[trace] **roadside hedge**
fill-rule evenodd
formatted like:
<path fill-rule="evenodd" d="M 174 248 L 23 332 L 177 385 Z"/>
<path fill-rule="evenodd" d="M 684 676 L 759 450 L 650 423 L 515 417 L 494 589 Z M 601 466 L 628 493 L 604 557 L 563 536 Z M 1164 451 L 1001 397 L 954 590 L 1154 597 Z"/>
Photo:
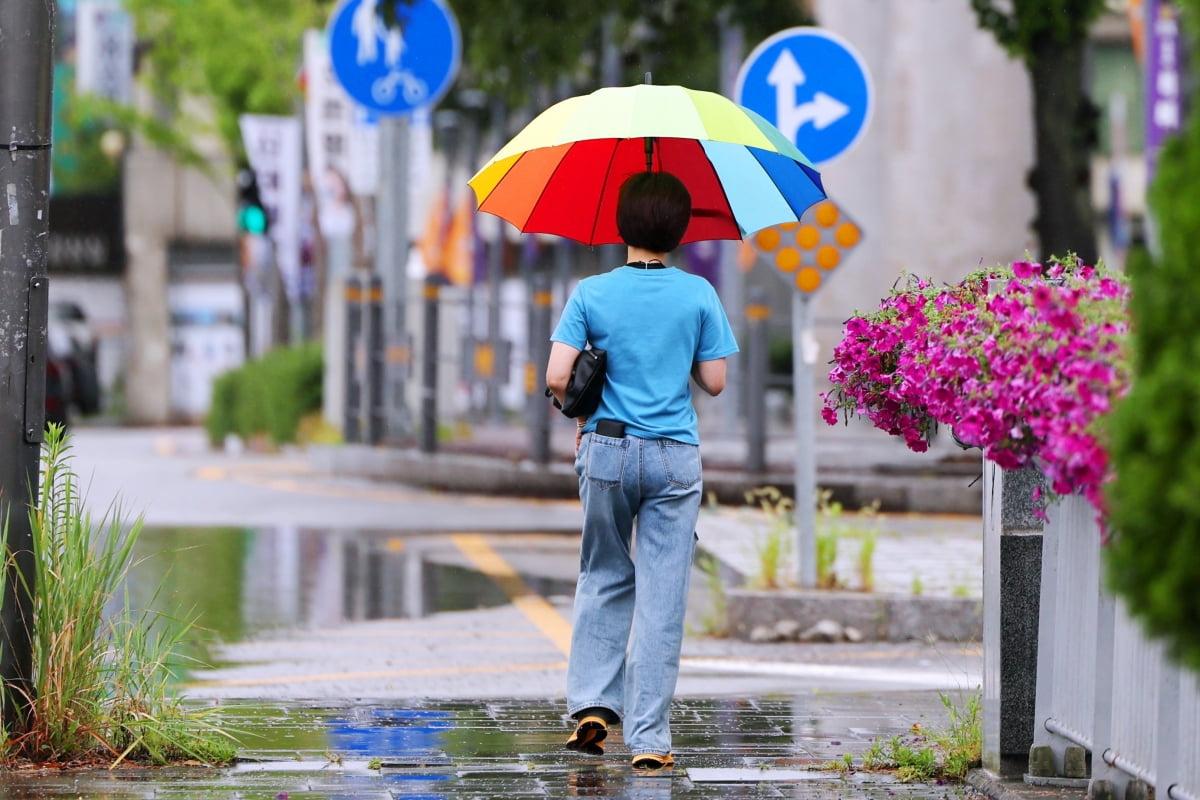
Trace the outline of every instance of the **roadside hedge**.
<path fill-rule="evenodd" d="M 214 383 L 210 409 L 205 421 L 205 427 L 212 446 L 221 446 L 228 434 L 235 434 L 247 441 L 261 437 L 274 445 L 295 442 L 302 417 L 320 410 L 322 405 L 323 359 L 320 344 L 310 343 L 297 346 L 276 348 L 259 359 L 249 361 L 240 367 L 222 374 Z"/>
<path fill-rule="evenodd" d="M 1163 637 L 1176 659 L 1200 673 L 1200 376 L 1200 224 L 1200 94 L 1193 91 L 1192 112 L 1184 129 L 1163 149 L 1149 199 L 1161 247 L 1155 258 L 1142 251 L 1129 258 L 1134 374 L 1130 392 L 1117 407 L 1111 421 L 1111 454 L 1116 473 L 1107 494 L 1112 532 L 1106 559 L 1109 582 L 1150 633 Z M 1193 44 L 1200 44 L 1200 0 L 1181 2 L 1181 16 Z"/>

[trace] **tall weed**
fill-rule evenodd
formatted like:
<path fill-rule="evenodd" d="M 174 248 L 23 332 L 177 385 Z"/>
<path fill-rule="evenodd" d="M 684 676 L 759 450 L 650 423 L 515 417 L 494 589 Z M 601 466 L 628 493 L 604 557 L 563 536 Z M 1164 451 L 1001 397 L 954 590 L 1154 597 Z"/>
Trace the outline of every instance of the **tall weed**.
<path fill-rule="evenodd" d="M 875 589 L 874 556 L 879 533 L 878 520 L 878 502 L 865 506 L 855 520 L 846 519 L 842 503 L 832 500 L 831 490 L 818 491 L 815 525 L 816 588 L 833 590 L 850 588 L 845 580 L 838 574 L 836 564 L 840 547 L 846 542 L 857 541 L 859 545 L 855 562 L 859 590 L 869 592 Z M 795 584 L 792 572 L 793 531 L 796 523 L 794 500 L 773 486 L 764 486 L 745 492 L 747 504 L 756 505 L 763 513 L 767 522 L 766 531 L 755 540 L 758 572 L 750 578 L 750 585 L 758 589 L 781 589 Z"/>
<path fill-rule="evenodd" d="M 764 486 L 745 492 L 747 503 L 757 504 L 767 519 L 767 530 L 755 542 L 758 559 L 758 574 L 752 577 L 751 585 L 759 589 L 779 589 L 790 582 L 784 573 L 791 551 L 791 532 L 795 522 L 794 501 L 774 486 Z"/>
<path fill-rule="evenodd" d="M 170 691 L 169 682 L 177 648 L 192 626 L 147 613 L 135 614 L 117 593 L 133 565 L 132 553 L 142 526 L 140 518 L 130 523 L 116 503 L 97 521 L 84 510 L 77 477 L 70 468 L 70 444 L 60 428 L 50 427 L 44 444 L 40 492 L 30 515 L 34 567 L 32 579 L 33 627 L 31 634 L 33 664 L 31 697 L 9 698 L 29 711 L 20 731 L 10 729 L 0 744 L 0 756 L 44 762 L 113 761 L 133 760 L 159 764 L 185 759 L 214 763 L 229 761 L 237 750 L 231 737 L 212 724 L 209 710 L 184 706 Z M 3 552 L 8 552 L 6 535 Z"/>

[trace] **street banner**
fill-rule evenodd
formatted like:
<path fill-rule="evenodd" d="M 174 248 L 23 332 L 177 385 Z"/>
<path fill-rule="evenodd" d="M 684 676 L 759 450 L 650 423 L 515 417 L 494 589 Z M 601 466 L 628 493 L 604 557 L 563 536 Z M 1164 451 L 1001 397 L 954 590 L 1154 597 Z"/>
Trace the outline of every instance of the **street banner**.
<path fill-rule="evenodd" d="M 79 0 L 76 12 L 76 86 L 80 94 L 93 94 L 123 104 L 132 104 L 134 31 L 132 18 L 128 13 L 104 0 Z"/>
<path fill-rule="evenodd" d="M 310 29 L 304 39 L 305 120 L 307 144 L 308 168 L 317 202 L 319 227 L 324 236 L 334 238 L 352 237 L 357 226 L 353 198 L 374 196 L 379 188 L 379 149 L 378 126 L 372 117 L 347 95 L 334 74 L 324 32 Z"/>
<path fill-rule="evenodd" d="M 460 286 L 466 286 L 472 284 L 474 256 L 472 250 L 475 238 L 473 229 L 474 213 L 474 203 L 469 192 L 461 192 L 454 202 L 449 199 L 449 191 L 445 190 L 439 194 L 428 215 L 424 232 L 418 244 L 426 269 L 426 275 L 439 275 L 450 283 Z"/>
<path fill-rule="evenodd" d="M 302 165 L 301 132 L 299 119 L 293 117 L 258 115 L 243 115 L 239 121 L 244 144 L 250 164 L 256 176 L 260 196 L 269 221 L 268 233 L 275 247 L 276 261 L 288 297 L 292 300 L 300 298 L 301 282 L 301 219 Z"/>
<path fill-rule="evenodd" d="M 1178 9 L 1172 0 L 1145 0 L 1147 22 L 1145 31 L 1146 105 L 1145 148 L 1147 162 L 1147 186 L 1152 183 L 1159 151 L 1165 139 L 1181 127 L 1183 117 L 1182 38 Z"/>

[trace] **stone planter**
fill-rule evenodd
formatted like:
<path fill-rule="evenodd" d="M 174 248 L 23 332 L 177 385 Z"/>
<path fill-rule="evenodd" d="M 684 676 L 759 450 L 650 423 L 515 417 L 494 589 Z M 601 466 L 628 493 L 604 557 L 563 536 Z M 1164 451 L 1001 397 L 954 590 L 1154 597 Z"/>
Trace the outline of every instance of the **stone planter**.
<path fill-rule="evenodd" d="M 982 637 L 982 607 L 979 598 L 966 598 L 798 589 L 762 591 L 732 589 L 727 592 L 728 631 L 731 637 L 750 641 L 754 629 L 763 627 L 776 629 L 782 621 L 785 627 L 798 631 L 809 630 L 824 620 L 831 620 L 846 628 L 856 628 L 866 641 L 902 641 L 932 637 L 952 641 L 979 641 Z"/>

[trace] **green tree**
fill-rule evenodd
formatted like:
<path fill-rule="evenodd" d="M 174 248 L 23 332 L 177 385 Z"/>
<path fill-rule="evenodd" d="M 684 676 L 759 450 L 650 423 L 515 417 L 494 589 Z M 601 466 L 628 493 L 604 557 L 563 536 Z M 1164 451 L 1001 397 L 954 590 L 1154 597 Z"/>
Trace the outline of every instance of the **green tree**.
<path fill-rule="evenodd" d="M 1084 59 L 1090 24 L 1105 10 L 1106 0 L 1062 0 L 1053 4 L 1038 0 L 1013 0 L 1001 3 L 996 0 L 970 0 L 981 28 L 990 31 L 1010 55 L 1023 61 L 1029 73 L 1033 95 L 1035 135 L 1035 166 L 1027 179 L 1038 200 L 1034 225 L 1043 259 L 1057 253 L 1076 252 L 1086 263 L 1095 263 L 1098 255 L 1090 192 L 1090 155 L 1097 142 L 1099 111 L 1086 95 L 1083 80 Z"/>
<path fill-rule="evenodd" d="M 235 153 L 239 148 L 238 118 L 245 113 L 285 114 L 293 112 L 299 96 L 298 79 L 302 57 L 301 43 L 304 30 L 325 25 L 329 8 L 322 3 L 298 3 L 293 0 L 195 0 L 123 0 L 136 21 L 139 44 L 142 51 L 143 74 L 162 106 L 175 112 L 174 127 L 184 140 L 200 130 L 198 117 L 181 113 L 186 97 L 208 100 L 218 132 Z"/>
<path fill-rule="evenodd" d="M 454 0 L 453 7 L 462 27 L 465 46 L 465 66 L 470 80 L 489 92 L 504 92 L 514 104 L 525 100 L 538 85 L 552 87 L 565 77 L 577 91 L 589 90 L 602 85 L 604 39 L 616 48 L 620 83 L 640 83 L 645 72 L 652 72 L 655 84 L 681 84 L 707 90 L 719 90 L 720 34 L 727 26 L 742 26 L 748 46 L 781 29 L 811 22 L 797 0 L 739 0 L 601 0 L 589 3 L 564 3 L 559 0 Z"/>
<path fill-rule="evenodd" d="M 719 33 L 726 24 L 742 25 L 750 45 L 778 29 L 807 21 L 797 1 L 772 0 L 602 0 L 585 4 L 555 0 L 452 0 L 451 4 L 463 34 L 463 70 L 456 85 L 502 94 L 512 106 L 541 97 L 539 91 L 565 79 L 572 91 L 588 91 L 601 85 L 601 53 L 605 29 L 617 48 L 621 82 L 639 82 L 644 71 L 653 71 L 655 83 L 683 83 L 697 88 L 718 89 Z M 219 132 L 235 153 L 239 147 L 238 117 L 245 113 L 292 113 L 299 98 L 297 75 L 301 66 L 301 39 L 306 28 L 324 28 L 335 5 L 333 0 L 297 3 L 292 0 L 124 0 L 136 20 L 148 78 L 162 106 L 179 113 L 187 96 L 209 100 Z M 197 119 L 179 114 L 174 125 L 183 140 L 196 131 Z M 381 2 L 381 11 L 391 13 L 396 6 Z"/>
<path fill-rule="evenodd" d="M 1143 250 L 1130 259 L 1132 329 L 1135 371 L 1131 389 L 1110 418 L 1111 452 L 1115 475 L 1108 492 L 1111 540 L 1106 550 L 1107 571 L 1111 584 L 1150 632 L 1165 638 L 1176 658 L 1200 673 L 1200 502 L 1200 339 L 1200 306 L 1195 301 L 1200 279 L 1200 117 L 1191 113 L 1182 132 L 1165 144 L 1150 194 L 1150 206 L 1158 228 L 1161 249 L 1152 260 Z M 1200 0 L 1180 0 L 1181 14 L 1194 51 L 1200 44 Z M 1199 83 L 1191 83 L 1193 110 L 1200 101 Z"/>

